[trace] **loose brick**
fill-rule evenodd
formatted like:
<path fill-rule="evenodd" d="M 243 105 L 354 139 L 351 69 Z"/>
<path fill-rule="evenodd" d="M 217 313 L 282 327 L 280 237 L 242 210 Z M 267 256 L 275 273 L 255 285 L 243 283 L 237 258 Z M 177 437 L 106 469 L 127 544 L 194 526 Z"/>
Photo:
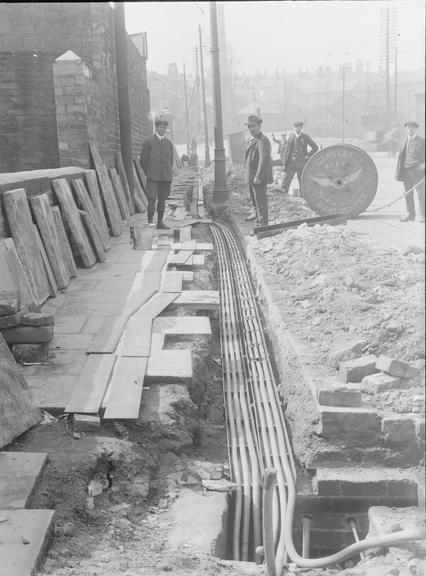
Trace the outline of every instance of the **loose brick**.
<path fill-rule="evenodd" d="M 412 366 L 408 363 L 382 355 L 377 359 L 376 368 L 393 376 L 404 378 L 413 378 L 419 375 L 420 373 L 419 369 Z"/>
<path fill-rule="evenodd" d="M 26 326 L 33 326 L 35 327 L 49 325 L 54 325 L 54 311 L 50 312 L 43 311 L 45 312 L 30 312 L 22 314 L 21 323 Z"/>
<path fill-rule="evenodd" d="M 381 422 L 375 410 L 362 408 L 355 408 L 320 407 L 320 423 L 317 432 L 318 435 L 328 438 L 335 438 L 349 440 L 362 439 L 374 442 L 376 436 L 380 435 L 381 427 Z"/>
<path fill-rule="evenodd" d="M 361 404 L 361 392 L 357 390 L 351 390 L 350 388 L 342 386 L 331 386 L 328 388 L 322 388 L 319 390 L 317 395 L 319 404 L 326 406 L 347 407 L 359 407 Z"/>
<path fill-rule="evenodd" d="M 383 372 L 378 373 L 367 376 L 362 379 L 362 391 L 368 394 L 373 394 L 382 393 L 401 388 L 402 384 L 401 378 L 390 375 Z"/>
<path fill-rule="evenodd" d="M 8 344 L 26 344 L 50 342 L 53 338 L 54 331 L 53 330 L 53 326 L 42 326 L 38 327 L 26 326 L 19 326 L 17 327 L 4 329 L 2 333 L 5 339 Z"/>
<path fill-rule="evenodd" d="M 378 372 L 379 371 L 376 367 L 377 357 L 374 355 L 368 355 L 360 358 L 341 362 L 339 370 L 339 377 L 344 383 L 351 382 L 360 382 L 364 377 Z"/>
<path fill-rule="evenodd" d="M 385 434 L 389 442 L 400 442 L 415 441 L 416 435 L 415 421 L 411 418 L 402 416 L 383 418 L 382 423 L 382 433 Z"/>
<path fill-rule="evenodd" d="M 12 353 L 16 361 L 26 363 L 33 363 L 44 362 L 48 360 L 49 354 L 49 343 L 41 343 L 39 344 L 14 344 L 12 347 Z"/>
<path fill-rule="evenodd" d="M 346 347 L 333 351 L 330 355 L 328 361 L 328 365 L 338 370 L 341 362 L 357 358 L 362 355 L 363 351 L 368 344 L 367 340 L 361 340 L 347 345 Z"/>

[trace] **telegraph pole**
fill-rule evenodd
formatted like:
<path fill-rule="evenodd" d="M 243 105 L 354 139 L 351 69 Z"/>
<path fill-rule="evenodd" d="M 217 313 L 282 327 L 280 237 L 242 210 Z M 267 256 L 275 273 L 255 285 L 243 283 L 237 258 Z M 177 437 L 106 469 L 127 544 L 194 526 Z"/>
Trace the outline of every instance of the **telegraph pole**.
<path fill-rule="evenodd" d="M 201 81 L 202 91 L 203 112 L 204 128 L 205 154 L 205 167 L 210 166 L 210 156 L 209 141 L 208 130 L 207 109 L 206 104 L 205 83 L 204 72 L 203 55 L 202 34 L 201 29 L 201 25 L 199 25 L 199 42 L 200 64 Z"/>
<path fill-rule="evenodd" d="M 346 62 L 343 63 L 342 74 L 342 117 L 341 136 L 341 140 L 343 144 L 344 142 L 345 120 L 345 80 Z"/>
<path fill-rule="evenodd" d="M 186 76 L 185 63 L 183 63 L 184 88 L 184 92 L 185 114 L 185 122 L 186 136 L 187 154 L 189 155 L 190 151 L 189 134 L 189 119 L 188 106 L 187 89 Z"/>
<path fill-rule="evenodd" d="M 215 141 L 215 179 L 213 193 L 213 202 L 226 202 L 229 198 L 229 191 L 227 187 L 226 174 L 225 152 L 223 138 L 223 121 L 222 106 L 221 85 L 217 18 L 217 9 L 216 2 L 210 2 L 210 13 L 212 68 L 213 90 L 215 113 L 215 127 L 214 131 Z"/>

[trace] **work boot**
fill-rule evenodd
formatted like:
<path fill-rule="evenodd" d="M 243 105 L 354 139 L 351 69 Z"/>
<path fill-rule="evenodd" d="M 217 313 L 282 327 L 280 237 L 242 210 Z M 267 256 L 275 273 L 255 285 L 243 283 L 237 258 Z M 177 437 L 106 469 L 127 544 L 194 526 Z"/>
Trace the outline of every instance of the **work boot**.
<path fill-rule="evenodd" d="M 252 221 L 256 219 L 256 213 L 253 212 L 249 214 L 245 219 L 247 221 Z"/>
<path fill-rule="evenodd" d="M 409 215 L 399 220 L 402 222 L 414 221 L 415 217 L 413 217 Z"/>
<path fill-rule="evenodd" d="M 159 221 L 157 224 L 157 229 L 169 230 L 171 228 L 166 225 L 165 225 L 163 221 Z"/>

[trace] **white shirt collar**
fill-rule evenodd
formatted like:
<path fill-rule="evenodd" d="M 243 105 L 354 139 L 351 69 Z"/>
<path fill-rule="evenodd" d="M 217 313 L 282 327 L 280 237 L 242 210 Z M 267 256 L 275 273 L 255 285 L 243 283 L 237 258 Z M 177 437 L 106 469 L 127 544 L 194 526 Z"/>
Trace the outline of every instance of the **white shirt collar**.
<path fill-rule="evenodd" d="M 163 140 L 164 139 L 164 135 L 162 136 L 160 136 L 157 132 L 155 133 L 157 137 L 159 140 Z"/>

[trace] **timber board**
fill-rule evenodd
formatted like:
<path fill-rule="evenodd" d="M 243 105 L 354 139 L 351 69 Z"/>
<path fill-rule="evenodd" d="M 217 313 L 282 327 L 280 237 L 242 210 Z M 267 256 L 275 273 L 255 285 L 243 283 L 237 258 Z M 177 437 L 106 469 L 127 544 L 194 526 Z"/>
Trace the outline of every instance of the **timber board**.
<path fill-rule="evenodd" d="M 134 358 L 120 357 L 117 360 L 109 385 L 105 401 L 105 408 L 104 419 L 138 419 L 144 379 L 147 362 L 147 358 Z"/>
<path fill-rule="evenodd" d="M 58 206 L 54 206 L 51 208 L 55 225 L 58 239 L 63 259 L 66 264 L 70 277 L 73 278 L 78 276 L 77 268 L 68 238 L 66 234 L 59 208 Z"/>
<path fill-rule="evenodd" d="M 126 199 L 119 176 L 115 168 L 110 168 L 109 171 L 110 177 L 119 208 L 121 213 L 122 219 L 126 221 L 130 218 L 130 213 L 129 206 Z"/>
<path fill-rule="evenodd" d="M 76 195 L 80 209 L 89 214 L 92 220 L 102 244 L 102 251 L 104 252 L 109 250 L 111 246 L 110 239 L 107 229 L 103 228 L 99 214 L 94 205 L 89 195 L 86 187 L 82 179 L 77 179 L 72 181 L 72 185 Z"/>
<path fill-rule="evenodd" d="M 103 230 L 103 236 L 106 242 L 110 245 L 110 240 L 107 220 L 105 214 L 104 208 L 101 197 L 99 187 L 97 176 L 95 170 L 89 170 L 85 175 L 86 188 L 87 188 L 89 195 L 96 210 L 98 217 L 100 223 Z"/>

